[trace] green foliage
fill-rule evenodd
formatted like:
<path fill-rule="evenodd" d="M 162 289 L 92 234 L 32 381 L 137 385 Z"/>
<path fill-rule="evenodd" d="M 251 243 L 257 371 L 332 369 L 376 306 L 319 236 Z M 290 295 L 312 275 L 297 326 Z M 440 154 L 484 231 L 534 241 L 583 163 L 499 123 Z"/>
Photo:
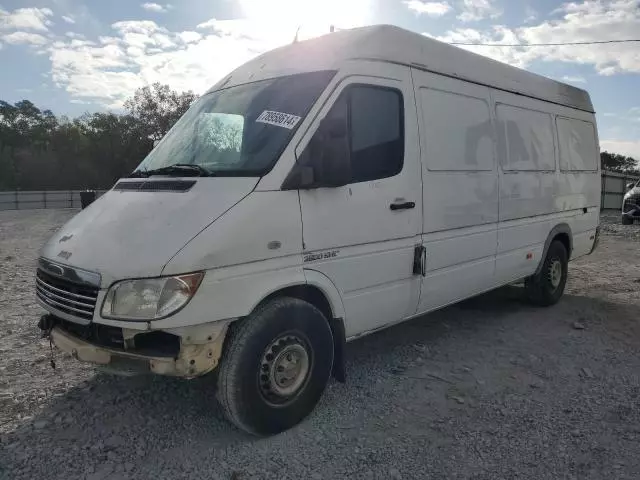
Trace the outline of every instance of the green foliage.
<path fill-rule="evenodd" d="M 41 110 L 27 99 L 12 104 L 0 100 L 0 190 L 15 190 L 110 188 L 116 180 L 132 171 L 153 147 L 153 141 L 161 138 L 187 109 L 197 96 L 192 92 L 173 92 L 167 85 L 156 84 L 139 89 L 125 104 L 127 114 L 99 113 L 87 113 L 78 118 L 71 120 L 63 116 L 58 118 L 50 110 Z"/>
<path fill-rule="evenodd" d="M 137 90 L 132 98 L 128 99 L 124 104 L 130 115 L 140 120 L 143 127 L 144 134 L 153 140 L 159 140 L 184 113 L 197 97 L 192 91 L 179 93 L 171 90 L 168 85 L 163 85 L 156 82 L 150 86 L 146 86 Z"/>
<path fill-rule="evenodd" d="M 639 174 L 638 163 L 634 158 L 614 153 L 605 152 L 601 152 L 601 166 L 602 170 L 606 170 L 623 173 Z"/>

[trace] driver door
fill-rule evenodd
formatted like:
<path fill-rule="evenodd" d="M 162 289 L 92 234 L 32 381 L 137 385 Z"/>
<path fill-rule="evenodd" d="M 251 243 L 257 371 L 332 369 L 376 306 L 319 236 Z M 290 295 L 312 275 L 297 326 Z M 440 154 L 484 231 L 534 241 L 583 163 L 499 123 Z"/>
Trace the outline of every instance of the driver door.
<path fill-rule="evenodd" d="M 302 214 L 304 259 L 305 270 L 314 270 L 327 276 L 341 293 L 346 313 L 345 325 L 347 337 L 352 337 L 402 320 L 415 314 L 420 293 L 420 276 L 413 273 L 414 253 L 422 231 L 422 191 L 415 106 L 409 68 L 385 64 L 385 78 L 366 74 L 349 76 L 340 81 L 296 151 L 299 158 L 304 152 L 305 147 L 318 142 L 318 125 L 324 117 L 343 118 L 348 144 L 346 154 L 327 159 L 326 151 L 322 161 L 347 162 L 350 175 L 347 185 L 330 188 L 299 190 Z"/>

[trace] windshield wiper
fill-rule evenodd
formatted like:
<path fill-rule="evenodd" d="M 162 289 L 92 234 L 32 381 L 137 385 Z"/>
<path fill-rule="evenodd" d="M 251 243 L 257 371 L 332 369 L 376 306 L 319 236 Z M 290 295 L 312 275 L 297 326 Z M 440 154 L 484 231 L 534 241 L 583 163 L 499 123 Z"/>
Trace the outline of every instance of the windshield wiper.
<path fill-rule="evenodd" d="M 213 176 L 212 172 L 199 165 L 193 164 L 174 164 L 169 166 L 148 170 L 137 170 L 131 173 L 130 177 L 148 177 L 154 175 L 181 176 L 202 177 Z"/>

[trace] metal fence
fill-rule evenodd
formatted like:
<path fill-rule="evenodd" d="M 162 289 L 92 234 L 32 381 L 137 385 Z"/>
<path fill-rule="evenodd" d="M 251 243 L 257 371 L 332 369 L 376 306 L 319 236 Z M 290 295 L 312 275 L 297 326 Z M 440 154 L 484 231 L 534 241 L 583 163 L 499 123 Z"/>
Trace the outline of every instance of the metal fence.
<path fill-rule="evenodd" d="M 49 209 L 76 208 L 81 208 L 80 190 L 71 190 L 67 191 L 0 191 L 0 211 L 5 210 Z M 107 190 L 96 191 L 96 198 L 105 193 Z"/>
<path fill-rule="evenodd" d="M 44 209 L 81 208 L 80 193 L 78 189 L 68 191 L 0 191 L 0 210 Z M 631 182 L 636 182 L 640 177 L 607 171 L 602 171 L 602 188 L 601 209 L 621 209 L 623 197 L 627 190 L 626 185 Z M 96 198 L 105 193 L 107 190 L 97 190 Z"/>
<path fill-rule="evenodd" d="M 640 177 L 631 175 L 607 171 L 602 171 L 602 186 L 601 209 L 614 209 L 619 210 L 621 209 L 624 195 L 627 191 L 626 185 L 631 182 L 637 182 Z"/>

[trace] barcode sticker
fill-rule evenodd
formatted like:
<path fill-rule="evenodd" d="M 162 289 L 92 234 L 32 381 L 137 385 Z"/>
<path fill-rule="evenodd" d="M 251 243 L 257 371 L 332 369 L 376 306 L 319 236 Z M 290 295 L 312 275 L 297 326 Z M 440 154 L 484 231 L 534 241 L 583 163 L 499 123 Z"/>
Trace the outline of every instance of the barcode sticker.
<path fill-rule="evenodd" d="M 256 122 L 269 124 L 289 129 L 293 129 L 299 121 L 301 117 L 295 115 L 274 111 L 263 111 L 260 115 L 256 120 Z"/>

